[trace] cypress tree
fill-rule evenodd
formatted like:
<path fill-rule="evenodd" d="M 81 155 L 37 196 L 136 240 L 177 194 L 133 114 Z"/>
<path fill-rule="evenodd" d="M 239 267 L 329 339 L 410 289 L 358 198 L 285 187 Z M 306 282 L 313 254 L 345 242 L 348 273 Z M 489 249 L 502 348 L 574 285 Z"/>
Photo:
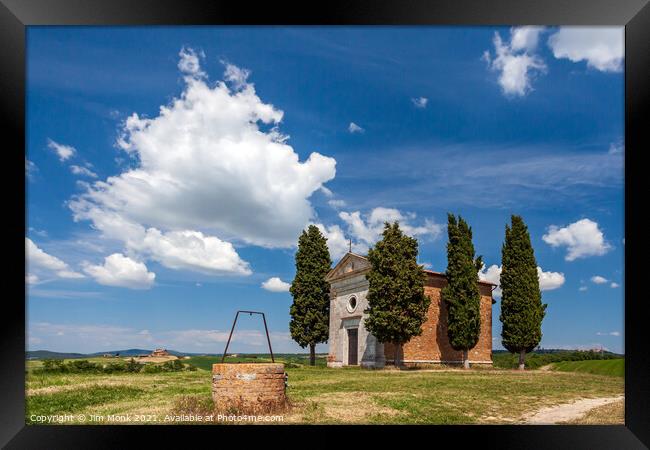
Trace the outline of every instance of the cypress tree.
<path fill-rule="evenodd" d="M 471 227 L 459 215 L 458 219 L 452 214 L 448 214 L 448 241 L 447 248 L 448 260 L 446 273 L 447 284 L 442 290 L 441 295 L 447 306 L 448 312 L 448 335 L 451 346 L 456 350 L 463 350 L 463 364 L 465 369 L 469 369 L 469 362 L 468 351 L 477 344 L 480 334 L 481 321 L 480 310 L 480 295 L 478 283 L 478 272 L 482 266 L 482 257 L 475 258 Z"/>
<path fill-rule="evenodd" d="M 290 311 L 291 318 L 290 325 L 290 332 L 293 340 L 303 347 L 309 346 L 310 352 L 310 365 L 315 365 L 315 344 L 327 341 L 329 330 L 329 284 L 324 278 L 330 270 L 332 263 L 327 245 L 327 240 L 316 226 L 311 225 L 299 236 L 298 249 L 295 256 L 296 266 L 296 274 L 289 291 L 294 299 Z"/>
<path fill-rule="evenodd" d="M 421 334 L 430 300 L 424 293 L 425 274 L 422 266 L 417 264 L 418 246 L 417 240 L 402 233 L 397 222 L 391 224 L 386 221 L 381 240 L 367 253 L 371 268 L 367 276 L 369 287 L 367 296 L 368 306 L 365 312 L 369 315 L 364 322 L 367 330 L 373 334 L 380 342 L 395 344 L 395 366 L 401 366 L 403 351 L 403 345 L 413 337 Z"/>
<path fill-rule="evenodd" d="M 516 215 L 511 216 L 511 226 L 506 225 L 505 236 L 505 241 L 502 248 L 502 271 L 500 277 L 500 283 L 502 291 L 500 319 L 502 323 L 502 345 L 509 351 L 513 353 L 519 353 L 519 369 L 523 371 L 525 364 L 525 354 L 531 351 L 538 345 L 542 338 L 541 325 L 547 305 L 542 303 L 536 261 L 528 230 L 522 218 Z"/>

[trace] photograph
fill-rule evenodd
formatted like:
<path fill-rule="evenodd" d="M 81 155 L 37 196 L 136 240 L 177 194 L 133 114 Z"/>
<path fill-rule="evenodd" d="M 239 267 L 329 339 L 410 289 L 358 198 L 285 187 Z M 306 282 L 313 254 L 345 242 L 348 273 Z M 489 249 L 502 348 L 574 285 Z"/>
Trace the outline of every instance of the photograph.
<path fill-rule="evenodd" d="M 24 423 L 29 427 L 80 425 L 614 425 L 626 425 L 625 266 L 626 42 L 624 25 L 503 25 L 339 26 L 253 25 L 76 26 L 32 25 L 25 27 L 25 347 Z"/>

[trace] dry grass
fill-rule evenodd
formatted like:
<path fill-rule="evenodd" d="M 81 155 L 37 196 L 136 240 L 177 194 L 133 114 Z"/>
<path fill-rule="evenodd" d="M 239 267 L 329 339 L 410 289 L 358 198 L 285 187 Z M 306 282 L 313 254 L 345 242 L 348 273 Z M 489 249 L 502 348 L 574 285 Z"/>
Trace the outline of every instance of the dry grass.
<path fill-rule="evenodd" d="M 319 395 L 295 405 L 292 413 L 285 417 L 285 422 L 294 423 L 310 422 L 327 423 L 344 423 L 348 424 L 367 423 L 378 417 L 390 417 L 399 416 L 402 412 L 386 406 L 379 405 L 374 397 L 365 392 L 330 393 Z"/>
<path fill-rule="evenodd" d="M 139 363 L 162 363 L 173 360 L 180 359 L 176 356 L 170 355 L 168 356 L 147 357 L 143 357 L 133 358 Z"/>
<path fill-rule="evenodd" d="M 588 413 L 581 417 L 567 422 L 562 422 L 562 424 L 598 425 L 624 425 L 624 400 L 620 400 L 609 404 L 592 409 Z"/>
<path fill-rule="evenodd" d="M 584 416 L 592 410 L 620 400 L 623 396 L 615 396 L 613 397 L 606 397 L 577 399 L 554 406 L 543 408 L 537 411 L 525 414 L 522 418 L 526 424 L 553 424 L 567 422 L 579 419 Z"/>
<path fill-rule="evenodd" d="M 128 386 L 133 384 L 133 380 L 125 379 L 108 379 L 101 382 L 102 383 L 92 382 L 84 382 L 73 384 L 55 385 L 37 388 L 31 388 L 26 390 L 26 396 L 49 394 L 89 388 L 100 386 Z"/>
<path fill-rule="evenodd" d="M 195 372 L 179 372 L 152 374 L 50 374 L 28 375 L 27 392 L 28 407 L 27 418 L 28 423 L 32 414 L 76 414 L 97 415 L 105 417 L 112 415 L 158 414 L 162 416 L 153 422 L 164 422 L 164 417 L 173 407 L 175 401 L 179 396 L 197 394 L 210 395 L 210 378 L 205 372 Z M 75 420 L 70 423 L 80 423 Z"/>
<path fill-rule="evenodd" d="M 330 369 L 323 367 L 287 367 L 289 375 L 287 394 L 291 403 L 284 412 L 284 423 L 420 423 L 437 424 L 520 423 L 523 416 L 544 407 L 564 403 L 579 398 L 592 398 L 621 395 L 623 391 L 623 378 L 588 374 L 545 371 L 435 369 L 398 371 L 380 370 L 369 371 L 356 368 Z M 27 390 L 29 414 L 74 413 L 106 415 L 115 414 L 155 414 L 159 416 L 157 423 L 165 423 L 164 415 L 212 410 L 210 371 L 200 369 L 194 372 L 147 374 L 28 374 Z"/>
<path fill-rule="evenodd" d="M 327 370 L 306 368 L 289 372 L 290 396 L 300 408 L 304 409 L 303 423 L 349 423 L 342 418 L 328 414 L 328 410 L 335 410 L 342 397 L 348 397 L 352 405 L 358 405 L 358 409 L 372 409 L 376 407 L 385 407 L 400 414 L 373 413 L 365 414 L 354 412 L 349 419 L 359 423 L 433 423 L 437 424 L 468 423 L 521 423 L 523 415 L 547 406 L 555 405 L 577 398 L 593 398 L 621 394 L 623 390 L 623 379 L 583 374 L 540 371 L 440 369 L 435 370 L 379 371 L 367 371 L 355 369 L 333 369 Z M 332 397 L 325 394 L 338 394 Z M 359 397 L 360 392 L 366 396 Z"/>

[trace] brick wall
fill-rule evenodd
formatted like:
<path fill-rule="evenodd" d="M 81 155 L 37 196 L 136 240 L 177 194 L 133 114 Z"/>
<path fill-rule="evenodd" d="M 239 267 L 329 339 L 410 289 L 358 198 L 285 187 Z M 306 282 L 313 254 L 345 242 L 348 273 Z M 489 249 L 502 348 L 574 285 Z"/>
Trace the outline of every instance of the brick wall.
<path fill-rule="evenodd" d="M 454 350 L 451 346 L 447 334 L 447 306 L 441 298 L 441 290 L 446 284 L 445 277 L 428 275 L 425 284 L 425 293 L 431 300 L 427 315 L 427 319 L 422 327 L 422 334 L 411 339 L 404 347 L 404 360 L 438 362 L 455 361 L 462 362 L 462 352 Z M 479 340 L 476 346 L 469 351 L 470 362 L 492 362 L 492 306 L 491 285 L 479 284 L 481 296 L 481 330 Z M 390 361 L 394 361 L 394 346 L 390 344 L 385 344 L 385 358 Z"/>
<path fill-rule="evenodd" d="M 224 363 L 222 364 L 213 364 L 212 375 L 212 395 L 215 406 L 219 409 L 224 409 L 236 405 L 253 408 L 260 405 L 276 404 L 281 405 L 286 402 L 284 365 L 280 363 Z"/>

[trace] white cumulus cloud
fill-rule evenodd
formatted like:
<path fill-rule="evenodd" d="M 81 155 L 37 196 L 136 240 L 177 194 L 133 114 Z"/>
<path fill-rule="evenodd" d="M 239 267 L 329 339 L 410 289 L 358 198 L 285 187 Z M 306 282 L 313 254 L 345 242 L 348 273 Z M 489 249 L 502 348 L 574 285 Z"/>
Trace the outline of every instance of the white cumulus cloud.
<path fill-rule="evenodd" d="M 272 277 L 262 283 L 261 286 L 264 289 L 273 292 L 289 292 L 290 286 L 292 286 L 288 283 L 283 281 L 278 277 Z"/>
<path fill-rule="evenodd" d="M 546 72 L 546 65 L 540 56 L 535 53 L 539 34 L 543 29 L 542 27 L 525 27 L 511 28 L 510 42 L 504 42 L 497 31 L 493 37 L 494 56 L 488 51 L 484 51 L 483 58 L 491 70 L 499 73 L 498 82 L 504 94 L 508 96 L 524 96 L 532 89 L 531 78 L 537 74 Z"/>
<path fill-rule="evenodd" d="M 182 230 L 164 232 L 154 227 L 146 229 L 140 224 L 126 220 L 118 214 L 92 211 L 94 219 L 94 227 L 102 232 L 105 237 L 122 241 L 128 252 L 160 263 L 164 266 L 173 269 L 194 271 L 214 275 L 250 275 L 252 272 L 248 263 L 240 258 L 233 245 L 214 236 L 210 236 L 198 231 Z"/>
<path fill-rule="evenodd" d="M 108 286 L 123 287 L 133 289 L 148 289 L 152 287 L 155 279 L 155 273 L 149 272 L 145 264 L 134 260 L 120 253 L 115 253 L 104 258 L 104 264 L 95 265 L 85 262 L 83 270 L 100 284 Z"/>
<path fill-rule="evenodd" d="M 48 269 L 54 271 L 67 270 L 68 266 L 67 264 L 58 258 L 48 254 L 41 249 L 29 238 L 25 238 L 27 258 L 28 264 L 37 267 Z"/>
<path fill-rule="evenodd" d="M 326 226 L 322 224 L 314 224 L 320 231 L 327 240 L 328 249 L 333 263 L 336 264 L 350 249 L 350 242 L 341 227 L 337 225 Z M 366 253 L 368 249 L 367 245 L 356 242 L 352 242 L 352 251 L 358 254 L 362 254 Z"/>
<path fill-rule="evenodd" d="M 248 275 L 252 273 L 248 263 L 240 258 L 232 244 L 221 240 L 213 236 L 207 236 L 197 231 L 172 231 L 164 233 L 154 228 L 149 228 L 145 233 L 142 244 L 132 243 L 132 247 L 168 268 L 192 270 L 209 274 L 229 274 Z"/>
<path fill-rule="evenodd" d="M 320 190 L 326 197 L 331 198 L 334 196 L 334 193 L 328 188 L 324 186 L 322 186 L 321 185 Z"/>
<path fill-rule="evenodd" d="M 292 247 L 302 228 L 316 216 L 308 198 L 335 176 L 335 159 L 314 152 L 303 162 L 278 129 L 284 113 L 259 98 L 252 83 L 247 80 L 251 72 L 227 63 L 223 81 L 208 83 L 206 74 L 200 68 L 200 55 L 192 49 L 182 48 L 179 65 L 185 85 L 181 95 L 161 107 L 158 116 L 146 118 L 134 113 L 125 120 L 118 146 L 136 162 L 120 174 L 92 184 L 69 202 L 75 220 L 87 220 L 106 237 L 124 240 L 128 249 L 136 250 L 166 266 L 238 274 L 250 273 L 249 266 L 238 257 L 230 241 L 273 248 Z"/>
<path fill-rule="evenodd" d="M 548 44 L 557 59 L 566 58 L 573 62 L 586 61 L 588 67 L 605 72 L 619 72 L 623 70 L 624 47 L 624 27 L 560 27 L 560 29 L 549 37 Z"/>
<path fill-rule="evenodd" d="M 612 331 L 610 332 L 597 332 L 596 335 L 601 336 L 615 336 L 617 337 L 621 335 L 621 333 L 617 331 Z"/>
<path fill-rule="evenodd" d="M 68 145 L 60 144 L 51 139 L 48 139 L 48 147 L 56 153 L 62 163 L 75 155 L 76 151 L 74 147 Z"/>
<path fill-rule="evenodd" d="M 346 206 L 346 202 L 344 200 L 338 199 L 332 199 L 328 201 L 328 205 L 335 209 L 339 209 L 344 207 Z"/>
<path fill-rule="evenodd" d="M 348 130 L 351 134 L 358 133 L 362 133 L 366 130 L 365 129 L 353 122 L 350 122 L 349 127 L 348 125 Z"/>
<path fill-rule="evenodd" d="M 391 208 L 377 207 L 368 214 L 362 215 L 360 211 L 350 212 L 340 212 L 339 216 L 347 226 L 347 233 L 337 224 L 329 226 L 318 223 L 314 224 L 327 239 L 327 243 L 331 258 L 335 263 L 350 250 L 350 238 L 352 242 L 352 253 L 366 254 L 370 246 L 380 239 L 386 221 L 391 222 L 398 221 L 403 232 L 408 235 L 422 239 L 436 239 L 442 232 L 443 226 L 430 219 L 426 219 L 419 225 L 414 224 L 417 218 L 416 213 L 403 213 L 396 209 Z"/>
<path fill-rule="evenodd" d="M 251 72 L 248 70 L 226 62 L 222 62 L 225 64 L 226 69 L 224 73 L 224 78 L 228 81 L 232 83 L 238 89 L 246 86 Z"/>
<path fill-rule="evenodd" d="M 544 271 L 539 265 L 537 269 L 540 291 L 548 291 L 557 289 L 565 283 L 565 277 L 563 273 L 559 272 Z M 501 266 L 496 265 L 492 265 L 487 268 L 484 264 L 478 275 L 480 280 L 489 282 L 498 285 L 493 292 L 494 297 L 501 297 L 502 293 L 500 285 Z"/>
<path fill-rule="evenodd" d="M 36 164 L 31 161 L 29 161 L 25 156 L 25 176 L 30 180 L 34 178 L 34 174 L 38 171 L 38 166 L 37 168 Z"/>
<path fill-rule="evenodd" d="M 80 273 L 73 270 L 62 270 L 55 273 L 61 278 L 73 279 L 84 278 L 84 276 Z"/>
<path fill-rule="evenodd" d="M 557 289 L 563 285 L 565 281 L 565 277 L 563 273 L 559 272 L 544 272 L 538 265 L 537 269 L 539 282 L 541 291 L 545 291 Z"/>
<path fill-rule="evenodd" d="M 519 51 L 523 50 L 531 52 L 537 49 L 540 33 L 544 31 L 544 27 L 534 26 L 522 26 L 522 27 L 511 28 L 511 37 L 510 46 L 513 51 Z"/>
<path fill-rule="evenodd" d="M 416 108 L 425 109 L 428 103 L 428 98 L 424 97 L 419 97 L 417 98 L 412 98 L 411 101 Z"/>
<path fill-rule="evenodd" d="M 605 278 L 601 276 L 597 275 L 593 276 L 589 279 L 595 284 L 604 284 L 608 282 L 609 281 Z"/>
<path fill-rule="evenodd" d="M 551 225 L 548 229 L 548 231 L 542 238 L 545 242 L 553 247 L 567 247 L 567 253 L 564 260 L 570 261 L 591 256 L 599 256 L 608 252 L 612 247 L 605 239 L 603 232 L 599 228 L 598 223 L 586 218 L 563 227 L 559 227 L 555 225 Z"/>
<path fill-rule="evenodd" d="M 620 287 L 620 285 L 618 283 L 614 282 L 613 281 L 610 285 L 610 287 L 614 289 Z"/>
<path fill-rule="evenodd" d="M 92 178 L 97 178 L 97 174 L 88 168 L 76 165 L 70 165 L 70 169 L 73 174 L 78 175 L 86 176 Z"/>
<path fill-rule="evenodd" d="M 500 298 L 502 294 L 500 283 L 501 267 L 497 265 L 493 265 L 486 267 L 484 263 L 481 269 L 478 274 L 480 280 L 495 284 L 497 287 L 493 291 L 493 296 Z"/>
<path fill-rule="evenodd" d="M 56 257 L 47 253 L 37 246 L 31 239 L 26 237 L 25 239 L 26 251 L 26 261 L 29 272 L 27 281 L 31 284 L 36 282 L 39 278 L 37 274 L 42 273 L 49 275 L 53 274 L 59 278 L 72 279 L 83 278 L 84 276 L 80 273 L 76 272 L 70 268 L 68 264 Z"/>
<path fill-rule="evenodd" d="M 178 69 L 184 74 L 195 77 L 202 77 L 206 75 L 201 69 L 199 57 L 206 57 L 202 52 L 197 53 L 194 49 L 184 47 L 179 51 L 179 56 Z"/>
<path fill-rule="evenodd" d="M 339 217 L 347 224 L 348 230 L 352 237 L 359 241 L 367 246 L 374 244 L 381 236 L 383 231 L 385 222 L 392 223 L 398 221 L 402 231 L 409 236 L 414 237 L 428 239 L 436 239 L 441 233 L 444 227 L 430 219 L 425 219 L 422 224 L 418 225 L 413 224 L 417 217 L 415 213 L 404 213 L 394 208 L 376 207 L 368 214 L 363 217 L 360 211 L 350 212 L 340 212 Z"/>
<path fill-rule="evenodd" d="M 611 143 L 608 152 L 608 154 L 612 155 L 623 154 L 625 149 L 623 143 L 619 142 L 617 143 Z"/>

